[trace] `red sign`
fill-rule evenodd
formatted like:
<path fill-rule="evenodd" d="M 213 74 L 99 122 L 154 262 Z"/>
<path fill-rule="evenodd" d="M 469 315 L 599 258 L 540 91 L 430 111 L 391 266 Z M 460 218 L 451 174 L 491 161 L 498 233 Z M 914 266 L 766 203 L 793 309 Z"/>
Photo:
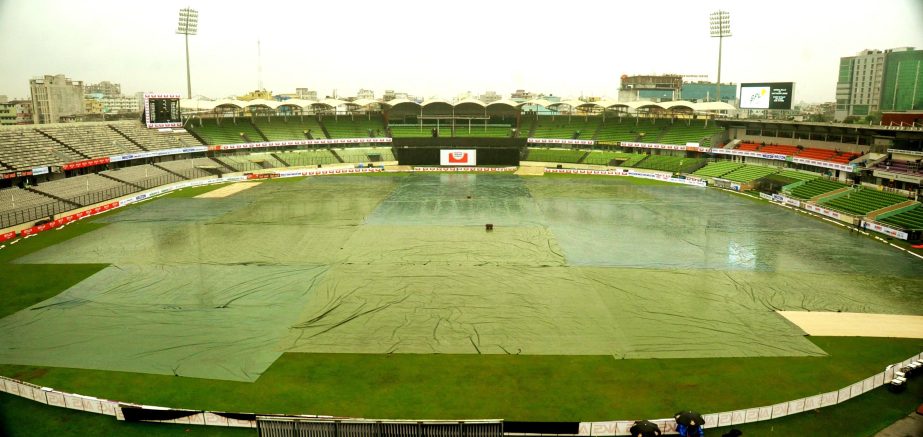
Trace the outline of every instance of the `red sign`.
<path fill-rule="evenodd" d="M 247 179 L 269 179 L 279 177 L 279 175 L 275 173 L 271 173 L 255 174 L 249 173 L 251 174 L 246 174 Z"/>
<path fill-rule="evenodd" d="M 468 154 L 463 152 L 450 152 L 448 155 L 448 162 L 452 164 L 463 164 L 468 163 Z"/>
<path fill-rule="evenodd" d="M 35 234 L 58 227 L 77 220 L 83 217 L 90 216 L 115 208 L 119 206 L 119 202 L 114 202 L 87 210 L 86 210 L 60 218 L 48 223 L 25 229 L 20 232 L 21 237 Z"/>
<path fill-rule="evenodd" d="M 68 163 L 64 164 L 62 167 L 63 170 L 69 170 L 82 168 L 101 165 L 108 164 L 110 161 L 108 157 L 99 158 L 87 160 Z"/>
<path fill-rule="evenodd" d="M 15 231 L 11 231 L 6 233 L 0 234 L 0 242 L 6 241 L 16 237 L 16 233 Z"/>

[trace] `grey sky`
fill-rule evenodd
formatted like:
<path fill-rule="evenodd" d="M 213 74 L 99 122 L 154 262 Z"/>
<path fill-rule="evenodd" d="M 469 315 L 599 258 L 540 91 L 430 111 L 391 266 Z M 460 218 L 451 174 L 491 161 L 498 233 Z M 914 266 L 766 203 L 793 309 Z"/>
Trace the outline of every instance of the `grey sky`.
<path fill-rule="evenodd" d="M 725 40 L 722 80 L 735 82 L 796 81 L 795 101 L 833 101 L 839 58 L 867 48 L 923 47 L 923 0 L 841 1 L 601 1 L 597 2 L 468 0 L 464 2 L 344 1 L 319 2 L 167 0 L 150 1 L 0 0 L 0 93 L 12 97 L 28 97 L 28 80 L 35 76 L 60 73 L 90 83 L 106 80 L 121 83 L 124 94 L 140 91 L 185 92 L 185 68 L 182 36 L 174 34 L 179 9 L 188 5 L 200 11 L 199 35 L 191 38 L 193 93 L 216 97 L 242 94 L 258 87 L 256 39 L 261 40 L 263 87 L 277 93 L 293 92 L 295 87 L 315 88 L 322 97 L 337 89 L 340 96 L 352 96 L 360 88 L 370 88 L 379 97 L 385 88 L 423 96 L 453 97 L 461 92 L 493 90 L 505 96 L 519 88 L 565 96 L 594 95 L 616 97 L 620 75 L 656 73 L 716 74 L 717 40 L 708 36 L 708 14 L 719 9 L 731 12 L 733 37 Z"/>

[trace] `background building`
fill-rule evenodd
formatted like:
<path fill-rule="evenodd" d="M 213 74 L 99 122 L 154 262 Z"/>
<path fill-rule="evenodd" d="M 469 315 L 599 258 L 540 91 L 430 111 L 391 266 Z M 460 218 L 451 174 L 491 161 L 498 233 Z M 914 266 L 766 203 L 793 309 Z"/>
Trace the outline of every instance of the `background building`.
<path fill-rule="evenodd" d="M 53 75 L 48 75 L 30 80 L 30 88 L 33 112 L 33 119 L 36 124 L 56 123 L 85 114 L 85 107 L 83 95 L 83 81 L 76 81 L 66 78 L 63 74 Z"/>
<path fill-rule="evenodd" d="M 97 84 L 84 85 L 84 94 L 88 95 L 93 94 L 100 94 L 105 97 L 116 97 L 121 96 L 121 89 L 120 84 L 114 83 L 107 81 L 103 81 Z"/>
<path fill-rule="evenodd" d="M 32 124 L 33 120 L 32 101 L 24 99 L 18 99 L 7 102 L 13 105 L 16 111 L 16 125 Z"/>
<path fill-rule="evenodd" d="M 682 84 L 680 99 L 695 102 L 708 102 L 716 100 L 715 96 L 717 84 L 708 82 L 690 82 Z M 737 97 L 737 84 L 721 84 L 720 93 L 720 101 L 736 105 Z"/>
<path fill-rule="evenodd" d="M 883 50 L 864 50 L 853 56 L 841 58 L 839 67 L 836 94 L 836 103 L 835 120 L 842 121 L 849 117 L 863 117 L 873 115 L 884 110 L 897 111 L 919 109 L 923 108 L 923 70 L 921 66 L 923 59 L 923 50 L 915 50 L 911 47 Z"/>
<path fill-rule="evenodd" d="M 881 100 L 879 111 L 908 111 L 923 110 L 923 50 L 917 50 L 910 47 L 906 48 L 896 49 L 886 55 Z"/>
<path fill-rule="evenodd" d="M 655 102 L 677 100 L 679 99 L 683 81 L 681 75 L 638 75 L 634 76 L 622 75 L 621 77 L 618 101 L 622 102 L 639 101 L 653 101 Z"/>
<path fill-rule="evenodd" d="M 12 125 L 16 124 L 16 110 L 15 105 L 8 103 L 0 103 L 0 125 Z"/>

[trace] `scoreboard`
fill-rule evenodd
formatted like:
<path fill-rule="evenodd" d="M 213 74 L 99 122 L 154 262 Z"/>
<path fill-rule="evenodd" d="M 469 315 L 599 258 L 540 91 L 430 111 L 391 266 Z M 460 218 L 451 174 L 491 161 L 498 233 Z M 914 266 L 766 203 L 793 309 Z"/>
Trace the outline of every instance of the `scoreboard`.
<path fill-rule="evenodd" d="M 790 82 L 776 82 L 772 83 L 742 83 L 740 86 L 740 109 L 777 109 L 790 110 L 792 107 L 792 103 L 794 83 Z"/>
<path fill-rule="evenodd" d="M 144 102 L 145 122 L 148 128 L 182 127 L 182 121 L 180 107 L 180 94 L 158 93 L 144 93 Z"/>

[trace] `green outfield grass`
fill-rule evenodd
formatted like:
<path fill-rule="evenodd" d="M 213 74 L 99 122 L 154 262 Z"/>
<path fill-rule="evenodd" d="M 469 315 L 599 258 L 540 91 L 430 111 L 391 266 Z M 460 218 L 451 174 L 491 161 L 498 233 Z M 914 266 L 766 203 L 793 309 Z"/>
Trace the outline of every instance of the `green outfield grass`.
<path fill-rule="evenodd" d="M 237 412 L 319 414 L 377 418 L 435 419 L 502 418 L 507 420 L 582 421 L 668 417 L 676 410 L 689 408 L 709 412 L 763 406 L 841 388 L 882 370 L 885 364 L 902 360 L 923 350 L 923 340 L 819 337 L 809 339 L 829 355 L 822 357 L 772 358 L 615 359 L 611 356 L 557 356 L 401 354 L 341 354 L 285 353 L 254 383 L 122 372 L 0 364 L 0 374 L 61 390 L 110 399 L 173 407 Z M 10 261 L 107 225 L 90 218 L 54 231 L 49 231 L 0 250 L 0 318 L 53 296 L 104 268 L 104 264 L 49 265 L 45 264 L 14 264 Z M 171 425 L 125 424 L 111 418 L 50 407 L 0 393 L 0 435 L 256 435 L 253 430 Z M 903 416 L 923 400 L 923 384 L 916 380 L 907 393 L 894 395 L 881 388 L 845 404 L 780 420 L 737 427 L 752 435 L 868 435 Z M 167 196 L 192 197 L 222 185 L 183 189 Z M 639 185 L 670 185 L 660 181 L 620 178 Z M 613 177 L 548 174 L 554 178 L 603 178 Z"/>

